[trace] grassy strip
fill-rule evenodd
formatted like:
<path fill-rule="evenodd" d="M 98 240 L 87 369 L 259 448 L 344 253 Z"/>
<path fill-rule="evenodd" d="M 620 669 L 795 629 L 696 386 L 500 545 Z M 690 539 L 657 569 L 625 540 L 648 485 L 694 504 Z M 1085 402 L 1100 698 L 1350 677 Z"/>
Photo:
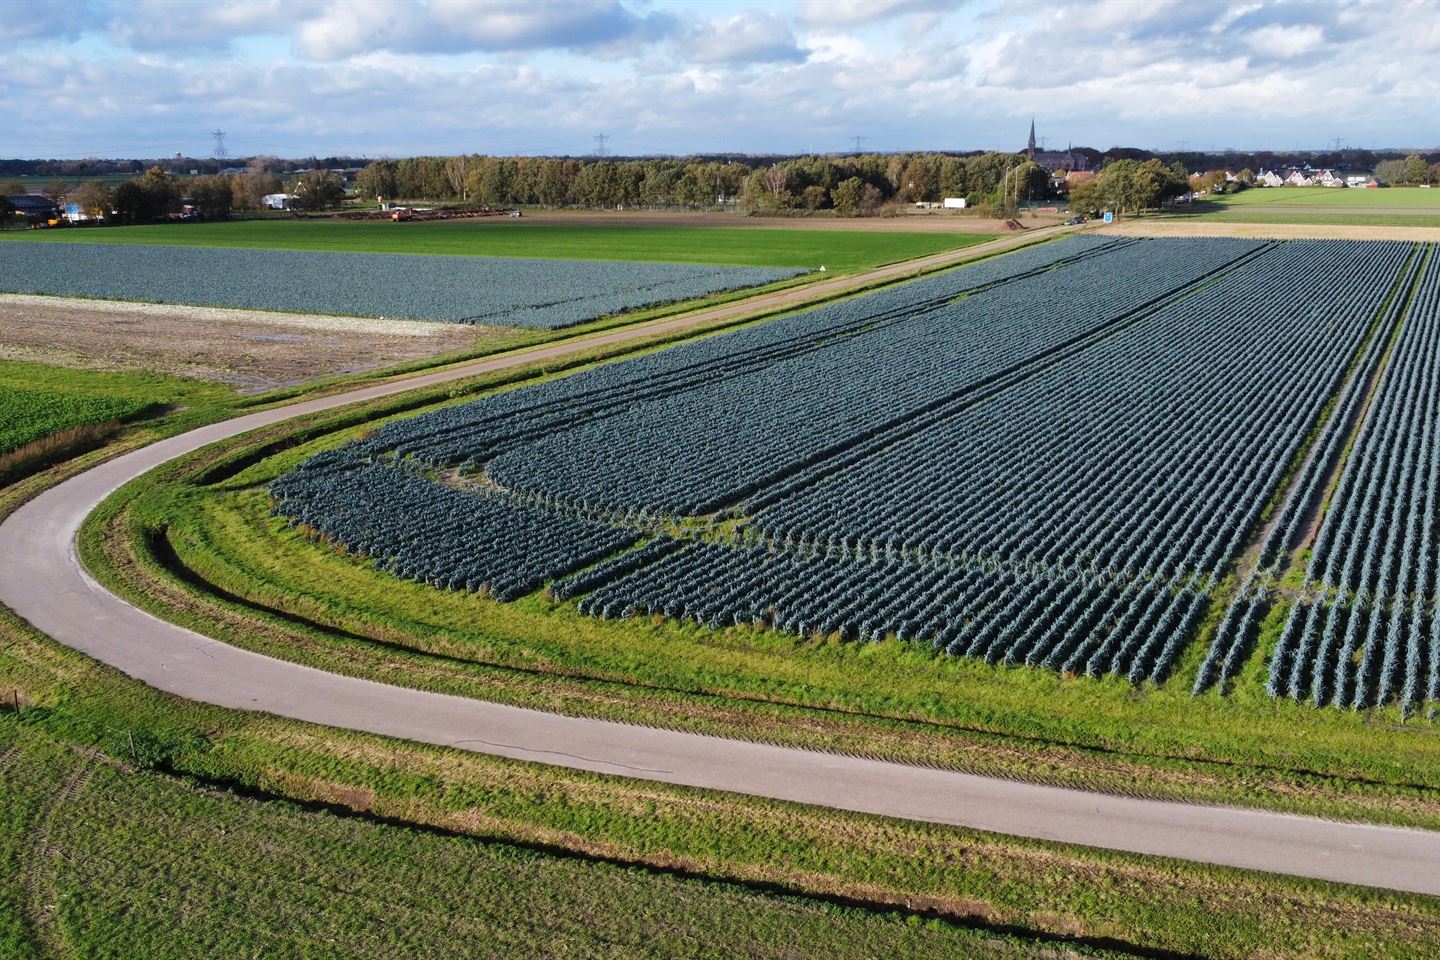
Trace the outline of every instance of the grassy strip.
<path fill-rule="evenodd" d="M 825 268 L 830 272 L 849 272 L 915 258 L 991 239 L 989 234 L 785 229 L 759 230 L 749 227 L 685 227 L 644 224 L 613 226 L 530 223 L 498 218 L 489 220 L 443 221 L 396 225 L 388 222 L 324 220 L 259 220 L 78 230 L 18 231 L 6 236 L 14 242 L 72 242 L 254 248 L 316 251 L 667 262 L 726 265 Z"/>
<path fill-rule="evenodd" d="M 1304 188 L 1288 186 L 1276 188 L 1260 188 L 1206 198 L 1204 204 L 1243 209 L 1259 205 L 1280 207 L 1289 206 L 1325 206 L 1338 208 L 1375 207 L 1408 208 L 1413 207 L 1434 207 L 1440 214 L 1440 190 L 1420 187 L 1392 187 L 1380 189 L 1364 189 Z"/>
<path fill-rule="evenodd" d="M 1385 214 L 1329 212 L 1304 213 L 1288 211 L 1282 206 L 1258 209 L 1249 208 L 1193 214 L 1169 219 L 1192 221 L 1255 224 L 1307 224 L 1331 226 L 1346 226 L 1440 227 L 1440 214 Z"/>
<path fill-rule="evenodd" d="M 1033 957 L 1032 942 L 897 911 L 880 912 L 813 897 L 779 895 L 739 884 L 724 884 L 437 831 L 400 827 L 363 817 L 219 792 L 188 780 L 139 772 L 127 764 L 68 748 L 42 730 L 0 718 L 0 755 L 7 775 L 0 783 L 0 850 L 10 866 L 0 883 L 0 951 L 7 957 L 39 955 L 39 946 L 22 920 L 28 913 L 57 955 L 157 958 L 244 956 L 453 957 L 559 954 L 570 956 L 826 957 L 913 956 L 982 952 L 994 957 Z"/>
<path fill-rule="evenodd" d="M 138 482 L 104 506 L 82 532 L 82 555 L 104 582 L 141 606 L 231 642 L 329 669 L 396 683 L 559 710 L 944 765 L 981 772 L 1129 792 L 1140 782 L 1154 795 L 1431 826 L 1440 825 L 1440 746 L 1423 725 L 1398 726 L 1384 712 L 1365 716 L 1309 709 L 1263 697 L 1263 684 L 1226 699 L 1192 699 L 1178 687 L 1133 688 L 1115 678 L 1091 679 L 943 657 L 901 643 L 855 644 L 742 628 L 720 631 L 656 620 L 622 623 L 598 621 L 537 596 L 509 605 L 401 581 L 306 539 L 269 515 L 265 494 L 253 488 L 318 449 L 337 444 L 367 427 L 325 431 L 354 414 L 337 414 L 306 431 L 303 445 L 284 446 L 293 427 L 223 445 Z"/>

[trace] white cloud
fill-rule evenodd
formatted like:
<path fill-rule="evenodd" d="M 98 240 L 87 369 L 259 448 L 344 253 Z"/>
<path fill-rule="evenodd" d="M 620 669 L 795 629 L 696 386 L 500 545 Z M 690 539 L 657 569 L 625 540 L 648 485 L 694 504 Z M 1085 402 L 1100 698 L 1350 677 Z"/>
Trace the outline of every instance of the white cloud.
<path fill-rule="evenodd" d="M 1440 142 L 1433 111 L 1440 79 L 1430 66 L 1440 48 L 1440 7 L 1399 0 L 1394 17 L 1377 17 L 1326 4 L 1085 2 L 1074 0 L 976 7 L 959 27 L 930 23 L 915 3 L 811 5 L 786 13 L 745 0 L 703 9 L 634 0 L 581 0 L 566 4 L 509 0 L 300 0 L 187 6 L 189 20 L 154 0 L 108 0 L 89 10 L 89 32 L 82 43 L 66 7 L 41 5 L 30 21 L 33 39 L 10 47 L 0 79 L 0 99 L 11 106 L 9 152 L 22 155 L 207 153 L 210 128 L 230 130 L 232 152 L 405 154 L 454 150 L 586 153 L 596 130 L 608 132 L 614 152 L 843 150 L 856 133 L 873 149 L 1019 147 L 1033 111 L 1052 141 L 1082 144 L 1292 146 L 1344 134 L 1364 144 Z M 832 11 L 824 25 L 812 19 L 817 9 Z"/>
<path fill-rule="evenodd" d="M 301 22 L 295 46 L 303 56 L 320 60 L 333 60 L 377 50 L 416 53 L 450 53 L 553 49 L 597 50 L 627 40 L 655 40 L 673 30 L 673 20 L 662 14 L 638 15 L 616 0 L 570 0 L 564 3 L 529 2 L 525 0 L 431 0 L 421 3 L 405 0 L 332 0 L 320 14 Z"/>
<path fill-rule="evenodd" d="M 862 25 L 908 15 L 931 15 L 948 12 L 962 5 L 962 0 L 807 0 L 800 8 L 798 17 L 801 22 L 812 26 L 827 28 Z"/>
<path fill-rule="evenodd" d="M 676 43 L 679 57 L 700 64 L 737 64 L 798 62 L 806 59 L 807 53 L 798 46 L 794 33 L 784 21 L 766 12 L 744 12 L 735 16 L 704 22 L 693 27 Z"/>
<path fill-rule="evenodd" d="M 1248 35 L 1245 40 L 1252 49 L 1265 56 L 1287 59 L 1312 53 L 1324 43 L 1323 29 L 1315 25 L 1293 26 L 1270 25 L 1256 30 Z"/>

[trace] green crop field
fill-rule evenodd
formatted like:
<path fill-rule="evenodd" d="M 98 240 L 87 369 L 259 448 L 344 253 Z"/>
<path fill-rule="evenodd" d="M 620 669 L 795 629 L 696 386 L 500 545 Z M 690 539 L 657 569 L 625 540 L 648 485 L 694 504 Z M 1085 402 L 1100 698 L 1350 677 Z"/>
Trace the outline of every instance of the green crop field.
<path fill-rule="evenodd" d="M 1440 227 L 1440 188 L 1341 189 L 1281 187 L 1250 189 L 1239 193 L 1208 198 L 1189 208 L 1181 207 L 1166 212 L 1166 216 L 1178 219 L 1230 223 L 1245 223 L 1420 227 Z"/>
<path fill-rule="evenodd" d="M 28 362 L 0 361 L 0 455 L 58 432 L 114 421 L 122 421 L 174 404 L 231 396 L 229 389 L 154 373 L 116 373 L 70 369 Z"/>
<path fill-rule="evenodd" d="M 0 176 L 0 184 L 19 182 L 28 192 L 39 193 L 58 180 L 72 187 L 81 183 L 96 181 L 102 182 L 112 187 L 136 178 L 139 174 L 108 174 L 97 176 L 44 176 L 38 175 Z"/>
<path fill-rule="evenodd" d="M 828 272 L 849 272 L 978 243 L 993 238 L 986 234 L 796 229 L 760 229 L 744 227 L 610 226 L 535 223 L 498 218 L 491 220 L 395 224 L 386 221 L 264 220 L 42 231 L 12 231 L 0 235 L 12 241 L 130 243 L 331 251 L 522 257 L 552 259 L 585 259 L 814 268 L 825 266 Z"/>
<path fill-rule="evenodd" d="M 1434 214 L 1394 213 L 1359 208 L 1326 210 L 1316 209 L 1305 210 L 1283 205 L 1243 207 L 1232 210 L 1197 211 L 1191 215 L 1174 218 L 1218 223 L 1294 225 L 1404 227 L 1440 227 L 1440 211 Z"/>
<path fill-rule="evenodd" d="M 1259 204 L 1279 206 L 1321 206 L 1337 208 L 1371 207 L 1380 208 L 1402 208 L 1409 207 L 1432 208 L 1440 215 L 1440 188 L 1398 187 L 1377 189 L 1280 187 L 1276 188 L 1256 188 L 1211 198 L 1206 202 L 1228 207 L 1247 207 Z"/>

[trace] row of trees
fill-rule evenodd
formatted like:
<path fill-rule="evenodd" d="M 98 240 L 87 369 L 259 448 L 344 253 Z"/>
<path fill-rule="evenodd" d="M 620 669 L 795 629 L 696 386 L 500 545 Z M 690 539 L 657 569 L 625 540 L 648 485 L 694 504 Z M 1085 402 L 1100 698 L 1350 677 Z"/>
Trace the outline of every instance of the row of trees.
<path fill-rule="evenodd" d="M 423 157 L 374 161 L 357 175 L 356 192 L 366 198 L 454 201 L 499 206 L 516 205 L 618 207 L 706 207 L 734 201 L 749 209 L 767 212 L 833 210 L 848 215 L 868 213 L 886 202 L 937 201 L 946 196 L 967 197 L 974 203 L 1041 199 L 1048 194 L 1049 182 L 1046 172 L 1020 155 L 993 152 L 963 156 L 936 153 L 866 154 L 848 157 L 806 156 L 755 166 L 740 161 L 657 158 L 638 160 L 590 160 L 485 156 Z"/>
<path fill-rule="evenodd" d="M 1124 215 L 1155 207 L 1189 192 L 1192 188 L 1190 175 L 1179 162 L 1168 166 L 1156 158 L 1142 162 L 1131 160 L 1119 160 L 1106 165 L 1096 177 L 1072 184 L 1069 190 L 1071 211 L 1092 215 L 1108 209 Z"/>
<path fill-rule="evenodd" d="M 233 175 L 215 174 L 178 178 L 156 165 L 136 178 L 111 186 L 103 181 L 88 181 L 72 187 L 61 180 L 47 185 L 43 193 L 58 204 L 74 204 L 88 217 L 128 224 L 150 223 L 178 213 L 187 202 L 205 219 L 225 219 L 233 210 L 257 211 L 265 208 L 264 197 L 286 190 L 279 176 L 263 168 Z M 292 206 L 312 210 L 325 210 L 339 205 L 346 194 L 340 177 L 327 170 L 311 170 L 291 180 L 289 191 L 296 199 Z M 22 183 L 0 183 L 0 197 L 28 192 Z"/>
<path fill-rule="evenodd" d="M 1409 185 L 1440 184 L 1440 162 L 1428 164 L 1425 157 L 1412 153 L 1403 160 L 1395 159 L 1383 161 L 1376 165 L 1375 172 L 1376 178 L 1382 183 L 1394 185 Z"/>

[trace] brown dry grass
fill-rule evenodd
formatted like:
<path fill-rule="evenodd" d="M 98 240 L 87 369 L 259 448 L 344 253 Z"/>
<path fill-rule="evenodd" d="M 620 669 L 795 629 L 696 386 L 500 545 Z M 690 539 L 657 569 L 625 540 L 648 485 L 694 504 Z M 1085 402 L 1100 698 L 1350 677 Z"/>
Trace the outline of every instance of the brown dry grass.
<path fill-rule="evenodd" d="M 84 424 L 50 434 L 0 455 L 0 484 L 10 478 L 35 472 L 83 451 L 93 449 L 114 435 L 120 427 L 119 421 L 112 420 L 99 423 Z"/>
<path fill-rule="evenodd" d="M 31 361 L 85 369 L 157 370 L 182 376 L 233 384 L 244 392 L 260 392 L 330 376 L 374 370 L 415 361 L 502 345 L 516 336 L 513 330 L 472 325 L 303 315 L 270 312 L 19 295 L 0 295 L 0 359 Z"/>

